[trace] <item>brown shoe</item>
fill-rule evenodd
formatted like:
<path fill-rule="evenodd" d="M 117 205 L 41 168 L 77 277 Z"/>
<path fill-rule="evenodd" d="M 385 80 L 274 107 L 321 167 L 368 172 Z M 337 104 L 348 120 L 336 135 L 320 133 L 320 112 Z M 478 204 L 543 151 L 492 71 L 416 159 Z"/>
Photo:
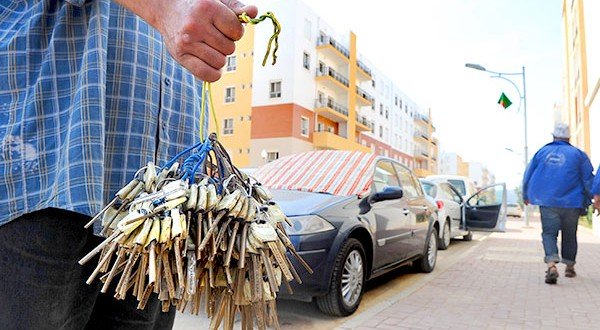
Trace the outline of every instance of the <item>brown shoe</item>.
<path fill-rule="evenodd" d="M 574 266 L 567 266 L 565 270 L 565 277 L 571 278 L 576 277 L 576 273 L 574 269 Z"/>
<path fill-rule="evenodd" d="M 550 284 L 556 284 L 559 276 L 556 266 L 550 266 L 546 272 L 545 281 L 545 283 Z"/>

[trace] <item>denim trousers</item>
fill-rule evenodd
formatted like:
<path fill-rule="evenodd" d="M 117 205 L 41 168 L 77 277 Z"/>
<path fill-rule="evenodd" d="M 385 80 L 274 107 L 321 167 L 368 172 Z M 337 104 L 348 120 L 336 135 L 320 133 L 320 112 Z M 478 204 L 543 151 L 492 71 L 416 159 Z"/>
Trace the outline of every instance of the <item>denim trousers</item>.
<path fill-rule="evenodd" d="M 567 265 L 574 265 L 576 258 L 578 245 L 577 242 L 577 232 L 580 210 L 579 208 L 566 208 L 548 207 L 540 206 L 542 229 L 542 240 L 545 253 L 544 262 L 562 262 Z M 561 258 L 559 255 L 557 244 L 557 239 L 559 231 L 561 232 Z"/>
<path fill-rule="evenodd" d="M 0 329 L 172 329 L 175 315 L 175 307 L 167 313 L 161 313 L 161 305 L 155 295 L 150 298 L 145 310 L 138 310 L 136 298 L 128 293 L 126 300 L 116 300 L 113 296 L 118 277 L 112 283 L 113 287 L 106 293 L 100 293 L 102 284 L 97 278 L 90 286 L 85 283 L 98 261 L 96 257 L 83 266 L 77 264 L 80 259 L 103 240 L 82 227 L 90 218 L 80 214 L 58 209 L 47 209 L 28 214 L 0 227 Z"/>

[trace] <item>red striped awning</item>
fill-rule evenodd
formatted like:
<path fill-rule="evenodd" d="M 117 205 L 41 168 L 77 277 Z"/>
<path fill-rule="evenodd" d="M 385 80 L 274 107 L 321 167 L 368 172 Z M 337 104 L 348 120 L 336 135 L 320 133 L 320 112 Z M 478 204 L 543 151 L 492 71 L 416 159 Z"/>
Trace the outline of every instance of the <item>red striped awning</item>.
<path fill-rule="evenodd" d="M 375 162 L 377 155 L 355 151 L 327 150 L 307 152 L 286 156 L 260 167 L 252 175 L 267 188 L 272 189 L 297 190 L 301 191 L 325 193 L 344 196 L 355 195 L 363 195 L 370 190 Z"/>

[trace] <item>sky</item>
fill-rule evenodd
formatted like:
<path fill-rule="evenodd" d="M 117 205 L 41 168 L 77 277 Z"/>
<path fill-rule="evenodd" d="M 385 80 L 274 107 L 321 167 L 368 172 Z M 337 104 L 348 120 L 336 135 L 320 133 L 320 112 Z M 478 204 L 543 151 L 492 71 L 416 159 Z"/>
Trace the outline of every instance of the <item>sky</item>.
<path fill-rule="evenodd" d="M 341 34 L 351 30 L 356 34 L 358 51 L 394 81 L 401 90 L 424 109 L 430 108 L 442 150 L 459 154 L 464 160 L 483 163 L 495 174 L 497 182 L 506 182 L 509 187 L 517 186 L 521 180 L 524 167 L 524 126 L 523 105 L 519 111 L 519 96 L 516 88 L 504 80 L 491 78 L 489 73 L 465 68 L 465 63 L 477 63 L 489 70 L 500 72 L 520 72 L 525 65 L 526 74 L 527 118 L 529 159 L 543 145 L 551 141 L 554 104 L 562 101 L 562 69 L 561 0 L 372 0 L 368 1 L 348 0 L 302 0 Z M 505 111 L 496 103 L 503 91 L 514 104 Z M 523 93 L 522 77 L 518 75 L 511 78 Z M 268 10 L 258 0 L 259 12 Z"/>

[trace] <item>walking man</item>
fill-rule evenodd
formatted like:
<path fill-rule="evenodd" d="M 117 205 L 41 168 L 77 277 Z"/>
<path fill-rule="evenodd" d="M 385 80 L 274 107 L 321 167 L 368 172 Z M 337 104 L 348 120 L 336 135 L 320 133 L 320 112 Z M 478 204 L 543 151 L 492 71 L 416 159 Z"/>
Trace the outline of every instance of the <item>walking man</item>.
<path fill-rule="evenodd" d="M 554 129 L 552 142 L 544 146 L 536 153 L 528 166 L 523 178 L 523 199 L 526 205 L 531 204 L 540 206 L 542 229 L 542 240 L 545 253 L 544 261 L 548 266 L 544 282 L 555 285 L 559 276 L 556 264 L 562 261 L 566 266 L 565 277 L 576 277 L 575 267 L 577 251 L 577 229 L 579 216 L 591 203 L 591 190 L 593 179 L 593 168 L 587 155 L 582 151 L 569 143 L 570 135 L 569 125 L 558 123 Z M 557 244 L 558 231 L 561 231 L 561 256 L 559 256 Z"/>

